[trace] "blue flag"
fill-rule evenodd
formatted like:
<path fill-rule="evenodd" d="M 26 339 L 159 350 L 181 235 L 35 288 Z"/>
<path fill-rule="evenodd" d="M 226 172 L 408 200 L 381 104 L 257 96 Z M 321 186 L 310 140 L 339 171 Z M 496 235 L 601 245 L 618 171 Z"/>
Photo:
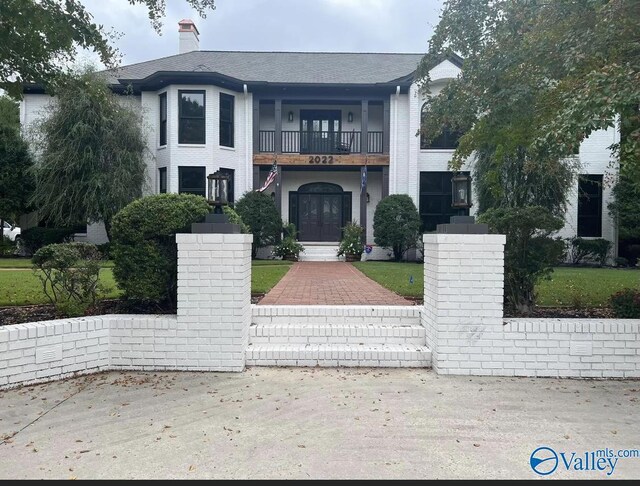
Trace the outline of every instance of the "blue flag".
<path fill-rule="evenodd" d="M 365 163 L 364 169 L 361 173 L 361 192 L 363 192 L 366 190 L 367 184 L 367 173 L 368 171 L 367 166 Z"/>

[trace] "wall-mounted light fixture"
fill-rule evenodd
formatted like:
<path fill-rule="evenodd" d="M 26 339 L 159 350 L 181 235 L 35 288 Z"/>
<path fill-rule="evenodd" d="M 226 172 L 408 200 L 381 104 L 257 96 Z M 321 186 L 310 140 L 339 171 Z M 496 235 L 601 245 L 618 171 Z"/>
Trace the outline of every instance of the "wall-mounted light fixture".
<path fill-rule="evenodd" d="M 352 123 L 354 119 L 354 116 L 352 112 L 348 112 L 347 119 L 349 123 Z"/>
<path fill-rule="evenodd" d="M 289 122 L 293 122 L 294 120 L 294 115 L 293 111 L 289 111 L 288 114 L 288 120 Z"/>

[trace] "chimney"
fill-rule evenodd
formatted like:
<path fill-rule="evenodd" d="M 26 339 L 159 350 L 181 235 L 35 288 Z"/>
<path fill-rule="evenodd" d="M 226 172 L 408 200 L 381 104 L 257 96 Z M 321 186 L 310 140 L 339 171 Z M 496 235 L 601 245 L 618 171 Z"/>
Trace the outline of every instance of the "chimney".
<path fill-rule="evenodd" d="M 195 51 L 199 51 L 199 32 L 194 22 L 189 19 L 184 19 L 179 22 L 179 54 Z"/>

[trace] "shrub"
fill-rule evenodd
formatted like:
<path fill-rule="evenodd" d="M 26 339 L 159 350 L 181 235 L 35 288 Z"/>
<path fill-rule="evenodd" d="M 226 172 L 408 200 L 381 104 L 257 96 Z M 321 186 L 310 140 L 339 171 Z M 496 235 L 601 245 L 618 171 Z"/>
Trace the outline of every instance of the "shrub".
<path fill-rule="evenodd" d="M 348 254 L 352 254 L 360 258 L 364 250 L 364 247 L 362 241 L 362 237 L 364 230 L 361 226 L 356 223 L 350 223 L 343 228 L 343 235 L 337 252 L 337 256 L 340 256 Z"/>
<path fill-rule="evenodd" d="M 99 276 L 101 255 L 96 246 L 88 243 L 65 243 L 48 245 L 37 250 L 32 259 L 35 269 L 40 271 L 37 275 L 43 286 L 44 293 L 57 310 L 71 316 L 83 315 L 88 307 L 95 303 L 98 293 Z"/>
<path fill-rule="evenodd" d="M 537 206 L 516 208 L 504 208 L 490 209 L 480 216 L 479 221 L 488 224 L 492 232 L 506 235 L 505 258 L 505 306 L 517 314 L 528 314 L 535 304 L 535 287 L 538 281 L 549 277 L 553 270 L 553 266 L 559 262 L 564 252 L 564 242 L 549 236 L 562 228 L 564 223 L 562 219 L 554 215 L 547 209 Z"/>
<path fill-rule="evenodd" d="M 27 254 L 32 255 L 39 249 L 45 246 L 52 244 L 54 244 L 69 242 L 75 231 L 71 228 L 58 228 L 34 227 L 26 230 L 21 233 L 20 237 L 23 246 L 22 248 Z"/>
<path fill-rule="evenodd" d="M 290 223 L 285 229 L 285 233 L 286 235 L 280 243 L 274 247 L 272 255 L 283 258 L 293 257 L 297 260 L 299 253 L 304 252 L 304 246 L 296 240 L 297 232 L 294 224 Z"/>
<path fill-rule="evenodd" d="M 625 289 L 614 294 L 610 298 L 610 304 L 613 310 L 615 317 L 619 318 L 640 319 L 640 291 L 636 289 Z"/>
<path fill-rule="evenodd" d="M 106 260 L 110 259 L 111 243 L 107 242 L 96 246 L 101 254 L 103 259 Z"/>
<path fill-rule="evenodd" d="M 202 221 L 211 208 L 203 197 L 187 194 L 159 194 L 141 198 L 129 204 L 114 217 L 113 224 L 111 254 L 114 264 L 114 278 L 128 299 L 166 303 L 175 308 L 177 288 L 177 247 L 175 239 L 176 233 L 190 233 L 192 223 Z"/>
<path fill-rule="evenodd" d="M 640 266 L 640 244 L 631 243 L 633 244 L 628 244 L 624 247 L 625 253 L 630 261 L 630 265 L 635 266 Z"/>
<path fill-rule="evenodd" d="M 223 209 L 224 213 L 228 218 L 230 223 L 240 225 L 240 232 L 243 234 L 249 234 L 250 230 L 248 226 L 244 223 L 242 219 L 234 209 L 229 206 L 224 206 Z"/>
<path fill-rule="evenodd" d="M 609 241 L 601 238 L 595 239 L 586 239 L 578 237 L 567 239 L 567 253 L 569 261 L 575 265 L 586 262 L 594 262 L 602 266 L 606 264 L 607 257 L 613 244 Z"/>
<path fill-rule="evenodd" d="M 283 223 L 273 200 L 269 195 L 257 191 L 253 191 L 245 194 L 236 204 L 235 209 L 242 220 L 249 228 L 253 235 L 252 258 L 255 258 L 259 248 L 277 243 L 280 239 L 280 235 Z"/>
<path fill-rule="evenodd" d="M 411 198 L 407 195 L 396 194 L 385 197 L 377 206 L 374 215 L 374 239 L 376 244 L 382 247 L 392 248 L 395 261 L 400 261 L 407 250 L 415 245 L 419 235 L 421 220 L 417 209 Z"/>
<path fill-rule="evenodd" d="M 627 258 L 621 257 L 616 257 L 615 260 L 615 265 L 618 267 L 628 267 L 629 265 L 629 261 Z"/>

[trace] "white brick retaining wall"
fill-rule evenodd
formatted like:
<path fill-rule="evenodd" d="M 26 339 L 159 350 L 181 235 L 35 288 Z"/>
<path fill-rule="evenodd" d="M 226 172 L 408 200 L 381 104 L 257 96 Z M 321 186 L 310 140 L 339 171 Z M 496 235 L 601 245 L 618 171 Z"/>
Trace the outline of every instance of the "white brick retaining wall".
<path fill-rule="evenodd" d="M 432 234 L 424 236 L 425 258 L 425 276 L 423 324 L 426 330 L 426 341 L 432 352 L 432 366 L 439 374 L 600 378 L 617 377 L 624 378 L 640 377 L 640 320 L 590 319 L 504 319 L 502 306 L 504 278 L 503 261 L 504 235 L 474 235 Z"/>
<path fill-rule="evenodd" d="M 251 235 L 178 235 L 178 316 L 110 315 L 23 324 L 0 327 L 0 388 L 110 369 L 243 371 L 245 364 L 269 366 L 431 366 L 440 374 L 601 378 L 640 378 L 640 320 L 590 319 L 502 319 L 504 235 L 425 235 L 425 306 L 250 306 Z"/>

